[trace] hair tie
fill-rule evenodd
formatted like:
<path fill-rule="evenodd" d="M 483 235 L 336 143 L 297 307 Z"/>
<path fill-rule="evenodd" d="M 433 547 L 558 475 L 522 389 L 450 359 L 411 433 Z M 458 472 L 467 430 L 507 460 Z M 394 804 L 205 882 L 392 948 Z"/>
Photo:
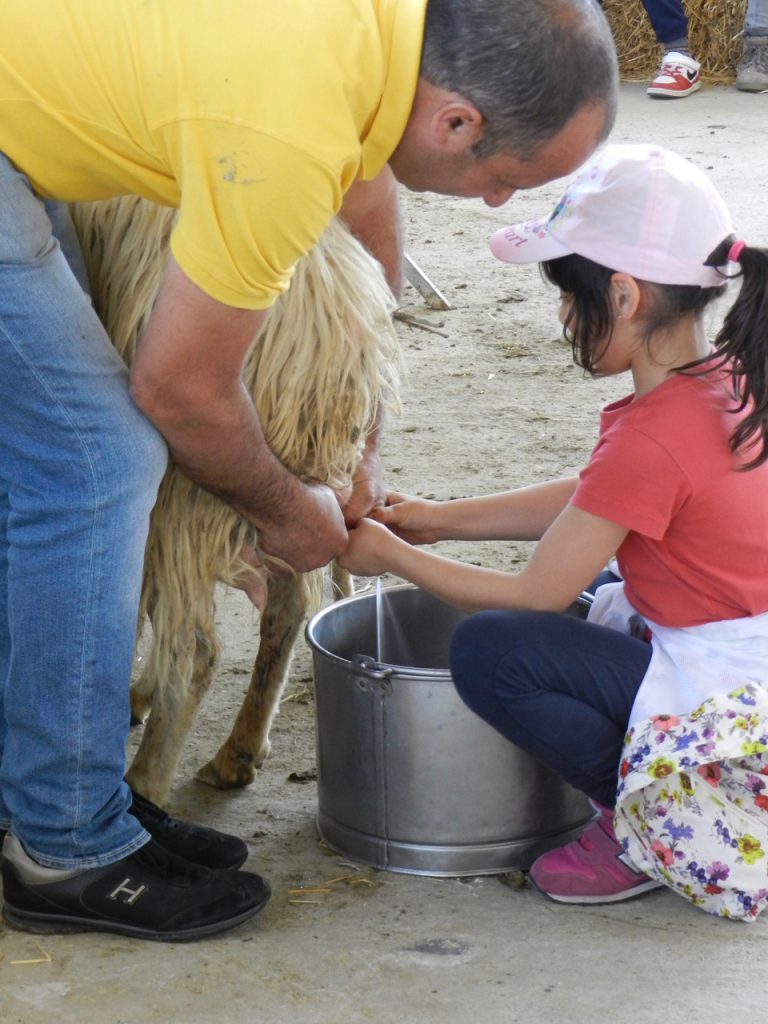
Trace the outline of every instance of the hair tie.
<path fill-rule="evenodd" d="M 739 258 L 742 252 L 746 247 L 746 243 L 743 241 L 737 241 L 733 243 L 728 252 L 727 257 L 728 262 L 739 262 Z"/>

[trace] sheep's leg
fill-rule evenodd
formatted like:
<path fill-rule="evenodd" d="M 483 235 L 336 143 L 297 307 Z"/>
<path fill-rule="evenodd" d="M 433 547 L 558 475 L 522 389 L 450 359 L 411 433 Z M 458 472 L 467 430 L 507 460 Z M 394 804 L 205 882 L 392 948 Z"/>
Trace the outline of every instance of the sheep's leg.
<path fill-rule="evenodd" d="M 143 724 L 148 719 L 157 682 L 156 677 L 148 669 L 148 665 L 143 669 L 139 678 L 135 684 L 131 686 L 130 692 L 131 726 Z"/>
<path fill-rule="evenodd" d="M 333 600 L 336 600 L 352 596 L 354 592 L 351 575 L 347 570 L 334 561 L 331 564 L 331 587 Z"/>
<path fill-rule="evenodd" d="M 260 644 L 249 687 L 231 733 L 214 758 L 198 771 L 197 779 L 216 788 L 232 788 L 244 786 L 252 782 L 256 772 L 268 755 L 270 747 L 269 732 L 289 670 L 295 643 L 300 631 L 308 604 L 305 584 L 301 577 L 285 575 L 270 580 L 267 597 L 260 624 Z"/>
<path fill-rule="evenodd" d="M 153 697 L 158 680 L 156 665 L 156 660 L 150 656 L 145 662 L 138 680 L 130 687 L 131 726 L 143 724 L 149 716 Z M 146 611 L 151 624 L 152 616 L 156 605 L 157 591 L 152 587 Z"/>
<path fill-rule="evenodd" d="M 150 712 L 139 747 L 126 777 L 132 788 L 148 799 L 162 806 L 167 802 L 183 743 L 190 730 L 201 701 L 210 686 L 218 657 L 218 644 L 201 639 L 201 634 L 191 634 L 184 645 L 179 637 L 167 670 L 155 689 Z M 155 678 L 160 678 L 154 667 L 154 646 L 144 673 L 153 672 Z"/>

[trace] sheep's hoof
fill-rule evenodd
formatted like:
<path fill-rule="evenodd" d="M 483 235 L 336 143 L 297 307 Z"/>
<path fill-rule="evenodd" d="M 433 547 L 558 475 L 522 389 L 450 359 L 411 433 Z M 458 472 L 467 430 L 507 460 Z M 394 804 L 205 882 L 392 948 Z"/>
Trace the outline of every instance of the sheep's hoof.
<path fill-rule="evenodd" d="M 217 758 L 214 758 L 199 769 L 196 775 L 196 779 L 205 784 L 218 789 L 228 789 L 244 787 L 254 781 L 256 774 L 254 764 L 234 764 L 230 761 L 226 772 L 220 768 Z"/>
<path fill-rule="evenodd" d="M 142 772 L 136 772 L 131 769 L 126 774 L 125 778 L 131 789 L 159 807 L 164 808 L 168 802 L 169 796 L 169 787 L 161 787 L 156 784 L 156 780 L 149 778 Z"/>
<path fill-rule="evenodd" d="M 131 726 L 143 725 L 146 721 L 149 715 L 151 707 L 151 701 L 140 696 L 132 691 L 130 695 L 130 707 L 131 711 L 130 722 Z"/>

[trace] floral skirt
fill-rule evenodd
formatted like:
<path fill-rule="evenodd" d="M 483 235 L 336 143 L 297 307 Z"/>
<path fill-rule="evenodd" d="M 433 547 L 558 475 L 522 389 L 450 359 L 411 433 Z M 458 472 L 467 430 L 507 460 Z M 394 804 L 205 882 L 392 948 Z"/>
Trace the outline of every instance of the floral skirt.
<path fill-rule="evenodd" d="M 626 738 L 616 803 L 616 832 L 634 865 L 703 909 L 721 917 L 751 921 L 768 905 L 768 691 L 760 685 L 750 684 L 728 694 L 710 698 L 688 715 L 659 715 L 633 725 Z"/>

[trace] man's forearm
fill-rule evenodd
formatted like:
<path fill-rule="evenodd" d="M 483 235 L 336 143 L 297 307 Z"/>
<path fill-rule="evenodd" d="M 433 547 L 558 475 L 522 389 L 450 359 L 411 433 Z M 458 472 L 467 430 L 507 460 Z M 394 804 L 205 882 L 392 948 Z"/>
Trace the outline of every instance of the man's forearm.
<path fill-rule="evenodd" d="M 197 484 L 226 501 L 258 529 L 263 549 L 303 572 L 325 564 L 344 548 L 347 539 L 342 515 L 334 495 L 327 487 L 305 485 L 281 463 L 268 446 L 256 411 L 245 389 L 227 401 L 197 403 L 194 420 L 181 410 L 156 406 L 145 411 L 166 439 L 173 459 L 181 471 Z"/>
<path fill-rule="evenodd" d="M 325 486 L 303 484 L 281 464 L 267 444 L 257 411 L 242 382 L 242 367 L 252 341 L 267 319 L 266 311 L 233 309 L 211 299 L 189 280 L 171 256 L 161 290 L 131 368 L 131 391 L 135 402 L 165 438 L 178 467 L 195 482 L 226 500 L 259 529 L 264 550 L 281 558 L 302 572 L 326 563 L 343 549 L 347 539 L 341 512 L 334 494 Z"/>
<path fill-rule="evenodd" d="M 388 282 L 397 300 L 401 298 L 404 283 L 403 276 L 403 244 L 398 185 L 390 169 L 386 166 L 375 180 L 355 182 L 345 196 L 340 215 L 352 232 L 382 265 Z"/>

